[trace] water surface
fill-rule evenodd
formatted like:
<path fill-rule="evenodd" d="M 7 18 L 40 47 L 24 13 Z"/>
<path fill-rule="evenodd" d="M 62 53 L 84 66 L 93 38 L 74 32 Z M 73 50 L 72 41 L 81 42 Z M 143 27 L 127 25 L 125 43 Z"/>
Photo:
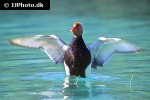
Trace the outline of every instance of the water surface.
<path fill-rule="evenodd" d="M 149 41 L 150 31 L 150 2 L 147 0 L 123 0 L 125 1 L 117 0 L 94 0 L 96 1 L 88 0 L 73 0 L 75 1 L 65 0 L 62 1 L 58 0 L 52 0 L 51 3 L 51 11 L 0 11 L 0 96 L 1 100 L 61 100 L 67 98 L 70 100 L 81 100 L 79 99 L 88 100 L 137 100 L 135 99 L 144 100 L 150 100 L 150 78 L 149 80 L 150 72 L 150 45 Z M 87 45 L 87 46 L 93 43 L 97 38 L 101 36 L 112 37 L 116 37 L 121 38 L 138 45 L 146 50 L 143 52 L 132 54 L 119 54 L 114 56 L 110 62 L 106 64 L 103 68 L 98 68 L 98 70 L 92 70 L 92 74 L 89 78 L 85 79 L 79 78 L 73 78 L 69 79 L 73 84 L 65 84 L 64 81 L 67 81 L 63 66 L 62 64 L 55 65 L 48 59 L 47 55 L 40 51 L 41 50 L 16 47 L 9 44 L 8 41 L 12 38 L 27 36 L 38 34 L 48 35 L 49 34 L 54 34 L 58 36 L 68 44 L 72 40 L 72 35 L 69 31 L 71 28 L 74 21 L 80 21 L 84 26 L 84 33 L 83 37 Z M 77 84 L 74 83 L 78 80 Z"/>

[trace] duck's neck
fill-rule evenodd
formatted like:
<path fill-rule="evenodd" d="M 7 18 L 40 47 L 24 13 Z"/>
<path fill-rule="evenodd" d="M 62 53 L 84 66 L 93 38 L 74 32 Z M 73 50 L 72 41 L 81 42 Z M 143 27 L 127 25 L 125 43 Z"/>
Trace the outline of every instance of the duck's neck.
<path fill-rule="evenodd" d="M 83 40 L 82 36 L 74 36 L 70 44 L 71 47 L 79 47 L 86 48 L 86 46 Z"/>

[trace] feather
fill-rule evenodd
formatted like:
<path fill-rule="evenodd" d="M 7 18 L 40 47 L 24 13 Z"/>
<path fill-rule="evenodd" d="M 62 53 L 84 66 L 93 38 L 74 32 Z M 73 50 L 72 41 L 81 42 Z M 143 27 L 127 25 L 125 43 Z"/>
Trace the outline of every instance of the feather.
<path fill-rule="evenodd" d="M 16 38 L 9 41 L 9 42 L 14 45 L 25 47 L 32 48 L 36 48 L 40 49 L 47 54 L 52 61 L 57 64 L 58 63 L 62 63 L 64 61 L 64 57 L 65 51 L 66 51 L 68 47 L 61 39 L 54 35 L 47 35 L 49 36 L 41 35 L 37 35 L 35 36 L 26 37 Z"/>
<path fill-rule="evenodd" d="M 97 66 L 103 66 L 103 64 L 107 63 L 115 53 L 129 53 L 141 51 L 142 49 L 135 45 L 130 43 L 118 38 L 111 38 L 102 37 L 98 38 L 91 46 L 90 45 L 88 49 L 90 50 L 92 57 L 92 63 L 91 67 L 93 68 L 97 68 Z"/>

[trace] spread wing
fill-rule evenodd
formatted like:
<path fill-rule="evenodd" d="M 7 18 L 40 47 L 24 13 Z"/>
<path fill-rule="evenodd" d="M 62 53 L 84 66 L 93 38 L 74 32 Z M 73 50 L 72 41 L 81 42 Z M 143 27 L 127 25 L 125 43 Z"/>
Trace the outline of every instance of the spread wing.
<path fill-rule="evenodd" d="M 42 35 L 35 35 L 37 36 L 25 37 L 17 38 L 10 40 L 10 43 L 14 45 L 26 47 L 31 48 L 39 48 L 46 53 L 53 62 L 57 64 L 58 63 L 59 63 L 63 62 L 64 58 L 64 56 L 65 52 L 68 47 L 61 39 L 54 35 L 50 35 L 46 36 Z"/>
<path fill-rule="evenodd" d="M 104 64 L 110 60 L 112 56 L 116 53 L 129 53 L 141 51 L 142 49 L 135 45 L 127 42 L 118 38 L 109 38 L 102 37 L 98 38 L 90 47 L 89 45 L 89 49 L 92 55 L 92 66 L 90 67 L 95 68 L 97 68 L 97 66 L 103 66 L 103 64 Z"/>

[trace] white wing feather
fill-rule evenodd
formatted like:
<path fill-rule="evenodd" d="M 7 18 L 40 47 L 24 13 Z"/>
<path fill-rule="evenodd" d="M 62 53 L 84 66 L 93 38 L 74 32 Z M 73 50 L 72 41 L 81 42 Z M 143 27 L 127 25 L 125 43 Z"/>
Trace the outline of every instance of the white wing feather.
<path fill-rule="evenodd" d="M 89 48 L 90 51 L 92 55 L 92 67 L 95 68 L 98 66 L 103 66 L 103 64 L 107 63 L 115 53 L 128 53 L 141 51 L 143 49 L 141 49 L 135 45 L 127 42 L 118 38 L 109 38 L 101 37 L 97 39 Z"/>
<path fill-rule="evenodd" d="M 10 40 L 10 43 L 15 45 L 20 46 L 32 48 L 39 48 L 47 54 L 51 60 L 55 63 L 59 63 L 63 62 L 64 58 L 64 54 L 66 50 L 68 47 L 61 39 L 54 35 L 50 35 L 46 36 L 42 35 L 35 35 L 37 36 L 26 37 L 18 38 Z"/>

